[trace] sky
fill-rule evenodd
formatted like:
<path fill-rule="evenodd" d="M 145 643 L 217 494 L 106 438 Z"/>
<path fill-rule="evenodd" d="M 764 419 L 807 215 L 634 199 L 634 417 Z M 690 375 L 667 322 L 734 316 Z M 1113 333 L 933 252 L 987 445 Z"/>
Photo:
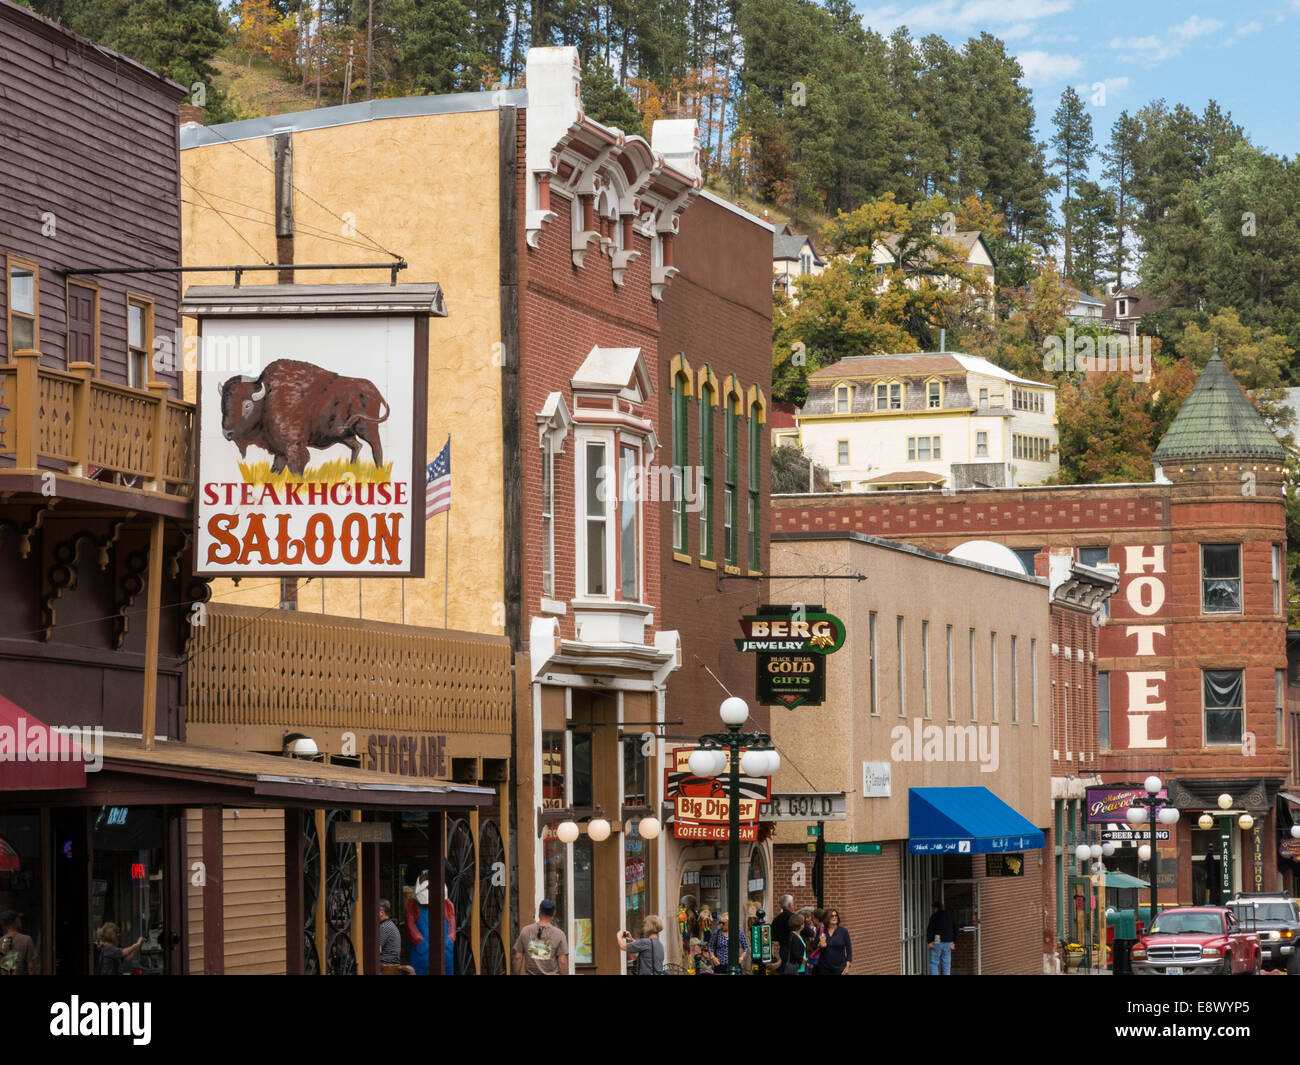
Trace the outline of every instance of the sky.
<path fill-rule="evenodd" d="M 1195 0 L 902 0 L 896 2 L 857 0 L 865 24 L 883 35 L 904 24 L 916 38 L 936 32 L 957 47 L 983 31 L 1000 38 L 1019 60 L 1025 75 L 1022 83 L 1033 90 L 1040 141 L 1051 136 L 1051 115 L 1065 86 L 1073 84 L 1091 110 L 1095 141 L 1103 145 L 1116 116 L 1162 96 L 1170 106 L 1180 102 L 1200 113 L 1211 98 L 1229 113 L 1259 148 L 1288 157 L 1300 156 L 1300 123 L 1294 119 L 1300 104 L 1300 0 L 1235 0 L 1231 3 L 1208 3 Z"/>

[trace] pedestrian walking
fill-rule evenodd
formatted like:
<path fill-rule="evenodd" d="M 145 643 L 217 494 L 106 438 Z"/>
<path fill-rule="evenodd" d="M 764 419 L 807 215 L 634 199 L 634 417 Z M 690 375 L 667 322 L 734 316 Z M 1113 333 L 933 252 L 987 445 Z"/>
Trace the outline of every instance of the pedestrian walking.
<path fill-rule="evenodd" d="M 802 975 L 807 973 L 808 944 L 812 934 L 805 935 L 806 930 L 799 915 L 795 913 L 789 924 L 782 952 L 783 962 L 778 972 L 782 975 Z"/>
<path fill-rule="evenodd" d="M 22 932 L 22 914 L 12 909 L 0 914 L 0 975 L 36 975 L 39 971 L 39 956 L 32 938 Z"/>
<path fill-rule="evenodd" d="M 569 948 L 565 934 L 552 923 L 556 909 L 555 901 L 543 899 L 539 905 L 537 921 L 523 928 L 514 945 L 516 975 L 567 975 Z"/>
<path fill-rule="evenodd" d="M 415 975 L 415 970 L 411 965 L 401 965 L 401 938 L 399 929 L 391 914 L 392 906 L 390 901 L 386 898 L 379 900 L 379 935 L 381 972 L 391 974 L 400 974 Z"/>
<path fill-rule="evenodd" d="M 926 935 L 929 942 L 929 975 L 951 975 L 951 959 L 955 944 L 956 929 L 954 920 L 938 900 L 932 903 L 933 913 L 927 925 Z"/>
<path fill-rule="evenodd" d="M 826 911 L 825 926 L 819 938 L 820 953 L 817 967 L 814 971 L 814 975 L 842 975 L 847 974 L 852 961 L 852 952 L 851 941 L 848 931 L 841 925 L 839 911 L 829 907 Z"/>
<path fill-rule="evenodd" d="M 649 915 L 643 920 L 641 938 L 633 939 L 630 932 L 621 929 L 617 935 L 619 948 L 627 953 L 629 958 L 629 975 L 664 975 L 665 946 L 658 936 L 663 930 L 662 920 L 656 915 Z"/>
<path fill-rule="evenodd" d="M 812 939 L 808 952 L 806 965 L 808 974 L 815 974 L 820 961 L 821 947 L 821 941 L 825 928 L 825 912 L 822 908 L 809 910 L 805 922 L 805 929 L 811 932 Z"/>
<path fill-rule="evenodd" d="M 122 975 L 126 963 L 137 958 L 145 941 L 144 937 L 140 937 L 135 943 L 125 949 L 118 945 L 120 930 L 115 922 L 107 922 L 97 931 L 97 940 L 99 951 L 96 969 L 96 975 Z"/>
<path fill-rule="evenodd" d="M 710 936 L 706 953 L 708 960 L 716 972 L 725 972 L 729 963 L 731 948 L 729 933 L 729 913 L 721 913 Z M 736 945 L 739 965 L 743 970 L 745 966 L 747 954 L 746 946 L 743 939 Z"/>
<path fill-rule="evenodd" d="M 793 910 L 793 896 L 786 894 L 779 899 L 780 911 L 772 921 L 771 932 L 773 948 L 779 951 L 780 966 L 777 971 L 784 972 L 784 966 L 788 961 L 788 943 L 791 932 L 802 926 L 802 920 Z"/>

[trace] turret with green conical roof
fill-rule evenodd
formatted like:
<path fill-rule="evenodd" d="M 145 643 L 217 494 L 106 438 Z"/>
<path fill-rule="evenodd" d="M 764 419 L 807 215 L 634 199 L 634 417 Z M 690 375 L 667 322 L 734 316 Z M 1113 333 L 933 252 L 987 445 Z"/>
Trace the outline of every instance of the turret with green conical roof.
<path fill-rule="evenodd" d="M 1216 342 L 1212 356 L 1154 452 L 1155 462 L 1167 470 L 1172 463 L 1211 459 L 1248 459 L 1281 463 L 1285 461 L 1285 451 L 1235 380 L 1220 356 Z"/>

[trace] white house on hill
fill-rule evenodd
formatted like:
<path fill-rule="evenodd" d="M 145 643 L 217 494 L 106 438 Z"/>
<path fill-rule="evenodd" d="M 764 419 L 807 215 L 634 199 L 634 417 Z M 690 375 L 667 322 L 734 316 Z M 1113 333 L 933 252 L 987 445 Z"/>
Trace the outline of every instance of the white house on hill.
<path fill-rule="evenodd" d="M 984 359 L 957 353 L 942 352 L 849 357 L 814 372 L 809 379 L 809 393 L 798 419 L 804 453 L 829 470 L 832 483 L 844 490 L 862 491 L 932 488 L 1008 487 L 1041 484 L 1053 476 L 1059 468 L 1054 386 L 1018 377 Z"/>

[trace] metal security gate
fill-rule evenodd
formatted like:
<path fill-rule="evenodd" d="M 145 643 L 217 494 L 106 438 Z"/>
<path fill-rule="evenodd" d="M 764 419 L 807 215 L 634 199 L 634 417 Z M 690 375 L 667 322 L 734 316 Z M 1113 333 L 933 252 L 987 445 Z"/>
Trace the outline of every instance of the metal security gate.
<path fill-rule="evenodd" d="M 932 902 L 941 896 L 940 860 L 932 856 L 914 854 L 904 851 L 902 855 L 900 925 L 902 972 L 909 975 L 926 974 L 928 970 L 928 945 L 925 934 L 931 913 Z"/>

